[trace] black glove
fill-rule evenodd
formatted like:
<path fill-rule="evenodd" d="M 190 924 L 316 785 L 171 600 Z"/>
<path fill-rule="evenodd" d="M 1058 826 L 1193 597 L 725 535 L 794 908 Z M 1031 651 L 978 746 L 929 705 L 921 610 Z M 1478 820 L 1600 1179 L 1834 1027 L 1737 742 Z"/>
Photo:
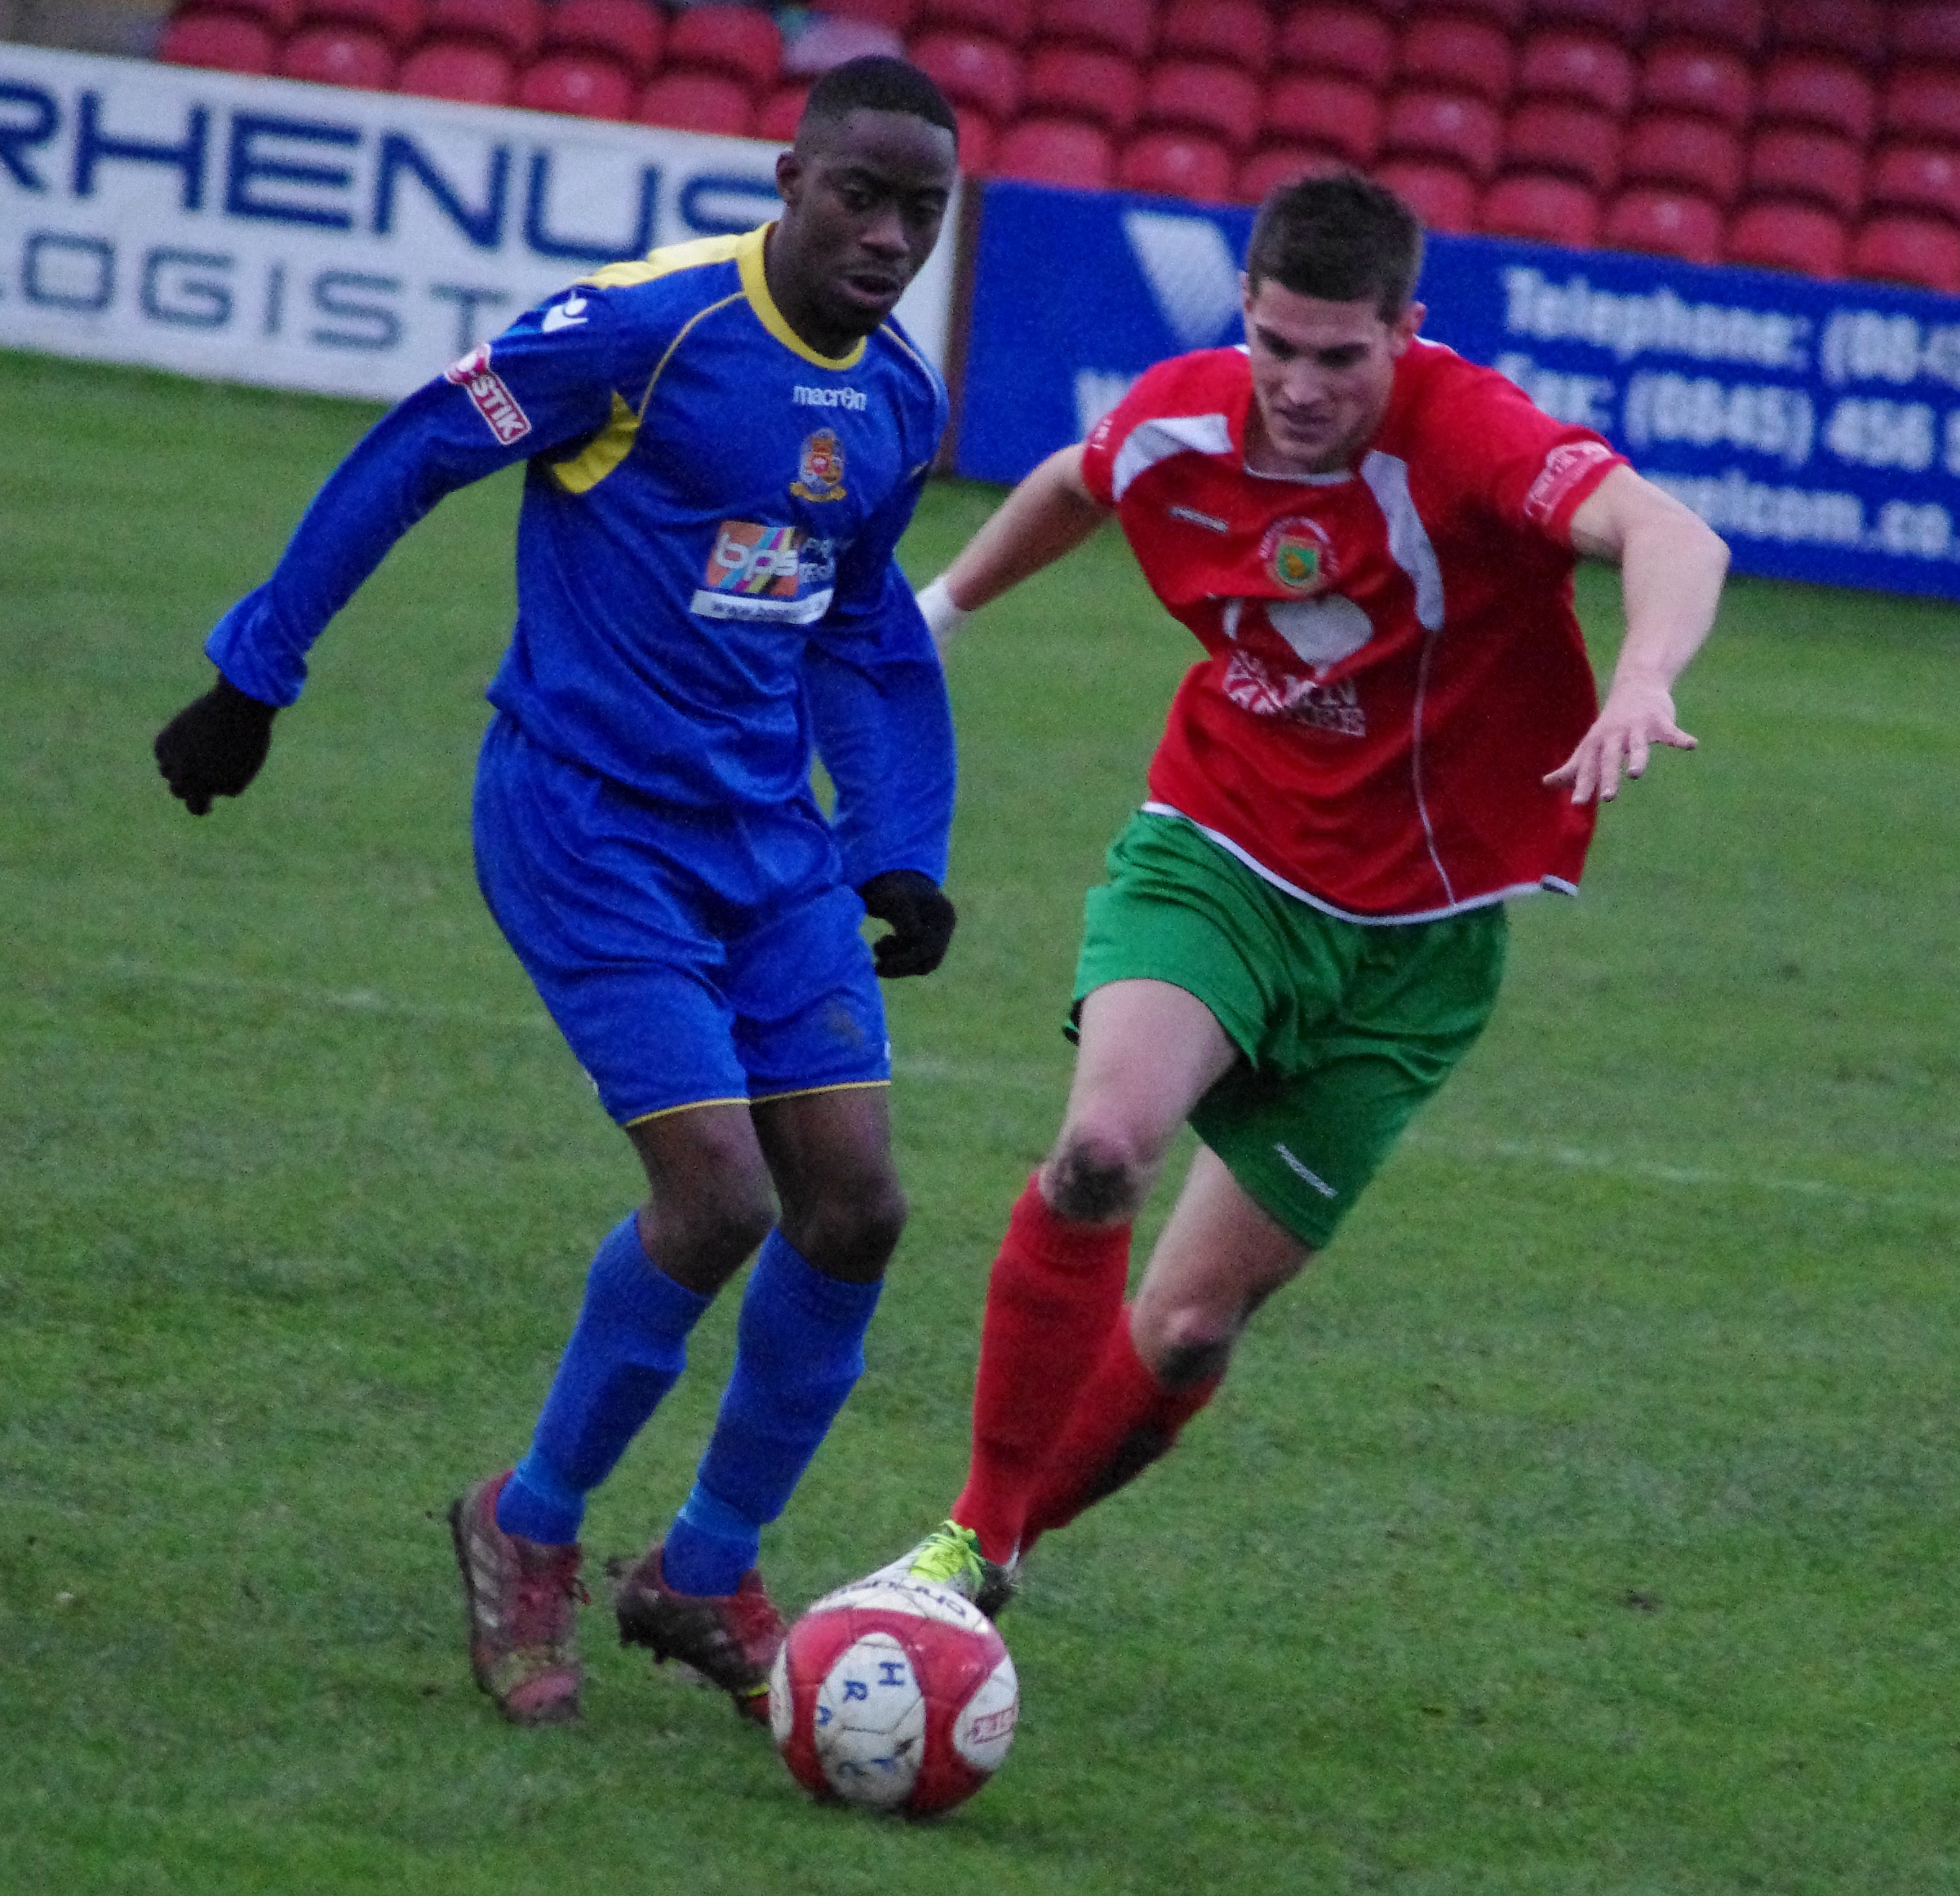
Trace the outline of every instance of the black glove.
<path fill-rule="evenodd" d="M 153 745 L 159 770 L 173 795 L 182 800 L 193 816 L 207 813 L 213 795 L 237 796 L 245 790 L 264 762 L 269 749 L 271 725 L 277 708 L 247 696 L 220 676 L 218 684 L 179 712 L 158 734 Z"/>
<path fill-rule="evenodd" d="M 870 916 L 891 924 L 894 932 L 878 938 L 872 945 L 876 972 L 882 979 L 929 974 L 941 964 L 951 941 L 956 920 L 955 906 L 930 877 L 913 869 L 882 871 L 860 887 L 858 893 Z"/>

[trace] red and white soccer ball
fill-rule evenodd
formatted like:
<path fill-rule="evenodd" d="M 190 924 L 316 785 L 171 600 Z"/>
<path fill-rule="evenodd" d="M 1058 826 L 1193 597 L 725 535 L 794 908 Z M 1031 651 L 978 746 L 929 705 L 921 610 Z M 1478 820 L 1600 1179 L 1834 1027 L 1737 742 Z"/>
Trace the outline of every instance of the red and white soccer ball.
<path fill-rule="evenodd" d="M 774 1739 L 792 1773 L 811 1794 L 885 1812 L 923 1815 L 948 1810 L 976 1793 L 1000 1766 L 1011 1745 L 1018 1712 L 1018 1687 L 1013 1662 L 994 1624 L 959 1594 L 945 1588 L 907 1578 L 861 1581 L 818 1600 L 791 1628 L 775 1663 L 769 1695 Z"/>

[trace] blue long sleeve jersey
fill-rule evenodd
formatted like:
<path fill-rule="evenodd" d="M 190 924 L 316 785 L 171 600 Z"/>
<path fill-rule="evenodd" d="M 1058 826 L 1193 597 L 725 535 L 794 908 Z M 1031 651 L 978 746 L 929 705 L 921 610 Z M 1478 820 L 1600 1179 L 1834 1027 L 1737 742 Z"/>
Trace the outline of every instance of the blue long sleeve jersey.
<path fill-rule="evenodd" d="M 838 359 L 817 354 L 795 334 L 771 299 L 764 275 L 765 227 L 743 236 L 683 243 L 604 269 L 529 313 L 399 404 L 356 446 L 310 506 L 272 577 L 220 620 L 206 650 L 233 685 L 264 702 L 286 706 L 299 695 L 311 645 L 398 538 L 446 494 L 521 458 L 529 463 L 518 529 L 515 634 L 487 695 L 545 750 L 689 816 L 688 826 L 765 855 L 772 823 L 819 819 L 809 782 L 814 747 L 838 792 L 832 823 L 847 882 L 905 867 L 943 879 L 955 778 L 951 721 L 938 654 L 894 556 L 947 418 L 941 381 L 893 321 Z"/>

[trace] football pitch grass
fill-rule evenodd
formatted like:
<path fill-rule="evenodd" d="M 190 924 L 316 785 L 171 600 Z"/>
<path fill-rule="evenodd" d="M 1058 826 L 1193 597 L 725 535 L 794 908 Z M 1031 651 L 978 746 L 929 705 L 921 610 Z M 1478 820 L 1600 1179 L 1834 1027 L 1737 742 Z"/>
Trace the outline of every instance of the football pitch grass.
<path fill-rule="evenodd" d="M 215 615 L 266 570 L 306 500 L 372 410 L 0 356 L 0 1889 L 47 1896 L 862 1893 L 1394 1892 L 1411 1896 L 1907 1896 L 1960 1889 L 1960 1033 L 1955 1021 L 1960 635 L 1946 607 L 1741 583 L 1679 700 L 1701 752 L 1667 755 L 1605 818 L 1583 898 L 1520 903 L 1499 1017 L 1320 1264 L 1261 1318 L 1222 1395 L 1170 1461 L 1043 1548 L 1004 1629 L 1021 1671 L 1024 1724 L 1001 1778 L 951 1819 L 913 1827 L 813 1806 L 721 1699 L 658 1677 L 587 1610 L 588 1717 L 578 1730 L 508 1730 L 469 1682 L 443 1508 L 463 1483 L 521 1451 L 598 1238 L 637 1196 L 637 1173 L 480 905 L 469 865 L 467 806 L 484 684 L 508 629 L 514 475 L 450 499 L 410 538 L 330 633 L 252 791 L 193 822 L 153 773 L 150 736 L 210 676 L 197 648 Z M 1128 808 L 1189 646 L 1109 535 L 969 627 L 951 664 L 964 766 L 953 877 L 962 928 L 941 974 L 892 988 L 897 1142 L 914 1210 L 858 1391 L 764 1555 L 773 1589 L 792 1610 L 907 1545 L 957 1486 L 983 1278 L 1009 1204 L 1054 1127 L 1069 1066 L 1060 1034 L 1083 891 Z M 703 1322 L 692 1371 L 592 1509 L 592 1553 L 637 1548 L 685 1495 L 731 1349 L 732 1298 Z M 930 491 L 905 555 L 916 578 L 937 570 L 996 496 L 951 485 Z M 1584 573 L 1580 599 L 1603 659 L 1617 624 L 1612 578 Z"/>

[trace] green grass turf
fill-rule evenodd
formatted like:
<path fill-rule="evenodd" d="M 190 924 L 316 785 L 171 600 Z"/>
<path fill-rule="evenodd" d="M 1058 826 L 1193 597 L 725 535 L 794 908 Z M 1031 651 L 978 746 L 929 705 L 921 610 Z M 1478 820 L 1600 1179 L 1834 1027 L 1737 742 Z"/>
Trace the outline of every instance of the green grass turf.
<path fill-rule="evenodd" d="M 1521 904 L 1501 1017 L 1319 1268 L 1262 1318 L 1226 1392 L 1171 1462 L 1045 1548 L 1007 1628 L 1022 1674 L 1026 1721 L 1001 1779 L 950 1821 L 910 1827 L 812 1807 L 721 1700 L 655 1679 L 588 1614 L 589 1717 L 575 1733 L 508 1730 L 468 1683 L 442 1508 L 462 1483 L 520 1449 L 568 1325 L 592 1243 L 636 1195 L 636 1176 L 477 900 L 466 842 L 470 761 L 508 615 L 512 477 L 454 498 L 410 538 L 333 631 L 251 794 L 193 822 L 151 773 L 151 733 L 209 677 L 197 645 L 214 615 L 264 572 L 307 498 L 371 410 L 15 357 L 0 358 L 0 1887 L 47 1896 L 150 1892 L 980 1892 L 1397 1891 L 1412 1896 L 1888 1896 L 1960 1889 L 1960 1065 L 1953 1008 L 1956 625 L 1940 606 L 1741 584 L 1681 700 L 1701 754 L 1667 757 L 1606 819 L 1584 899 Z M 956 1486 L 982 1277 L 1009 1202 L 1053 1127 L 1068 1066 L 1058 1034 L 1083 888 L 1127 807 L 1187 649 L 1109 538 L 972 627 L 951 664 L 965 772 L 954 879 L 963 931 L 942 976 L 894 990 L 898 1142 L 916 1209 L 860 1390 L 765 1554 L 779 1597 L 796 1604 L 904 1545 Z M 728 1307 L 704 1324 L 692 1374 L 593 1508 L 594 1549 L 636 1546 L 683 1495 L 730 1349 Z M 994 498 L 954 485 L 930 493 L 906 556 L 929 574 Z M 1585 617 L 1610 648 L 1614 584 L 1584 575 Z"/>

